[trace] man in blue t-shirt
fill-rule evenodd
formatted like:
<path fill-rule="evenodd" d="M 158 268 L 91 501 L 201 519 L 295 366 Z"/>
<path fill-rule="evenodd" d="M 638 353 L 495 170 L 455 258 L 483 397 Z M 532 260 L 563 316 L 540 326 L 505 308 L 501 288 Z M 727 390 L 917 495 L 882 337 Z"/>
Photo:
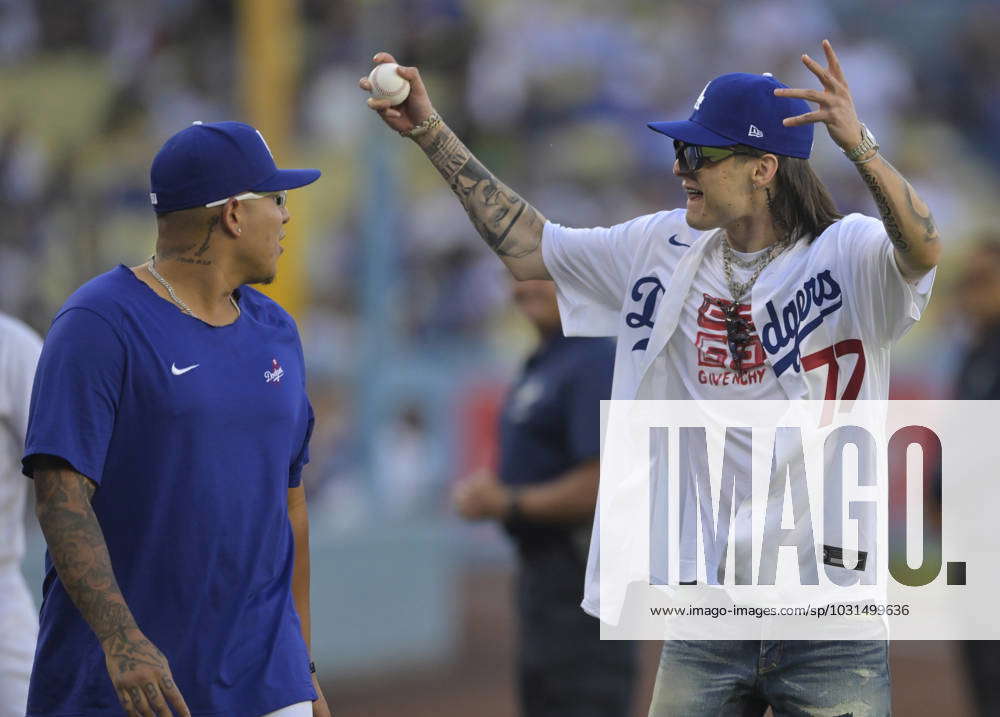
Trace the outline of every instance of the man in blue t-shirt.
<path fill-rule="evenodd" d="M 614 347 L 605 339 L 563 337 L 554 285 L 551 281 L 518 282 L 513 288 L 516 304 L 539 332 L 542 340 L 506 396 L 501 416 L 499 476 L 483 471 L 460 484 L 454 495 L 457 511 L 470 520 L 501 520 L 517 547 L 519 566 L 517 604 L 519 619 L 518 660 L 519 696 L 524 717 L 620 717 L 628 714 L 634 673 L 635 645 L 625 641 L 600 641 L 599 625 L 578 608 L 583 594 L 587 553 L 598 490 L 600 441 L 600 400 L 610 398 Z"/>
<path fill-rule="evenodd" d="M 314 418 L 306 393 L 302 348 L 294 321 L 279 305 L 246 284 L 269 283 L 275 275 L 288 215 L 285 191 L 316 181 L 317 170 L 278 170 L 261 133 L 244 123 L 196 123 L 171 137 L 156 155 L 151 168 L 151 199 L 158 218 L 156 253 L 147 263 L 131 268 L 121 265 L 78 288 L 57 314 L 45 342 L 34 383 L 23 467 L 35 483 L 38 517 L 48 544 L 39 637 L 29 691 L 28 716 L 87 715 L 223 715 L 234 717 L 330 715 L 309 659 L 308 524 L 301 480 Z"/>

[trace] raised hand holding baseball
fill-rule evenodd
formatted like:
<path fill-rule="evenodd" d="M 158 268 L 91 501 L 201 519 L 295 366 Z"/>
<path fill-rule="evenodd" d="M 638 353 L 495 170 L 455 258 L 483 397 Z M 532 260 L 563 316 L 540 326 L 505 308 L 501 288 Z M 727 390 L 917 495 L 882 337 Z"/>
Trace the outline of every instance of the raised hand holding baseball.
<path fill-rule="evenodd" d="M 823 46 L 828 65 L 826 69 L 807 54 L 802 54 L 802 62 L 820 80 L 824 90 L 800 89 L 796 88 L 776 89 L 773 94 L 780 96 L 800 98 L 819 105 L 818 109 L 809 113 L 787 118 L 782 122 L 786 126 L 795 126 L 810 123 L 823 122 L 834 142 L 846 151 L 858 145 L 862 140 L 861 127 L 848 86 L 838 59 L 829 41 L 824 39 Z"/>
<path fill-rule="evenodd" d="M 367 101 L 368 107 L 379 114 L 389 127 L 398 132 L 407 132 L 434 114 L 434 110 L 417 68 L 397 65 L 394 57 L 385 51 L 374 54 L 373 60 L 377 65 L 370 75 L 359 80 L 359 87 L 373 94 Z M 375 88 L 372 77 L 381 77 L 385 71 L 379 66 L 394 64 L 395 74 L 410 85 L 408 93 L 399 99 L 401 93 L 378 96 L 382 94 Z"/>
<path fill-rule="evenodd" d="M 410 90 L 410 83 L 399 75 L 396 71 L 399 66 L 395 63 L 387 62 L 376 65 L 369 75 L 368 80 L 371 86 L 372 97 L 379 99 L 384 98 L 389 99 L 391 106 L 395 106 L 406 100 Z"/>

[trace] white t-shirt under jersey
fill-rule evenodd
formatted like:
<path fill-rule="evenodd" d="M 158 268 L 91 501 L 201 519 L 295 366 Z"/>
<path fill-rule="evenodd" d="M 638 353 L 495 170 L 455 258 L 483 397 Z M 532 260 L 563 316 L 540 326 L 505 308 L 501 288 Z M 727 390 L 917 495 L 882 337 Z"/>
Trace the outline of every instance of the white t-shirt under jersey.
<path fill-rule="evenodd" d="M 686 225 L 684 209 L 647 215 L 609 228 L 574 229 L 546 223 L 542 243 L 544 263 L 556 284 L 563 329 L 567 335 L 617 337 L 612 399 L 823 399 L 829 396 L 883 401 L 888 397 L 890 348 L 919 317 L 928 300 L 935 272 L 914 283 L 903 279 L 881 221 L 854 213 L 831 225 L 812 242 L 800 241 L 775 258 L 761 273 L 752 289 L 746 309 L 756 329 L 749 365 L 761 363 L 741 380 L 735 380 L 724 332 L 703 296 L 731 299 L 722 272 L 720 230 L 701 232 Z M 595 517 L 583 606 L 589 614 L 599 614 L 599 517 Z M 828 358 L 835 357 L 837 366 L 831 368 Z"/>
<path fill-rule="evenodd" d="M 667 343 L 666 352 L 667 382 L 682 384 L 687 398 L 702 400 L 777 400 L 785 398 L 776 378 L 764 363 L 764 350 L 752 321 L 752 306 L 745 296 L 739 307 L 739 315 L 751 323 L 750 340 L 742 353 L 741 371 L 737 371 L 737 365 L 729 347 L 722 306 L 731 305 L 733 297 L 725 279 L 722 242 L 710 248 L 697 270 L 692 287 L 684 301 L 677 332 Z M 748 281 L 754 271 L 733 263 L 733 277 L 738 282 Z M 735 256 L 749 262 L 760 257 L 766 250 L 752 253 L 734 252 Z"/>

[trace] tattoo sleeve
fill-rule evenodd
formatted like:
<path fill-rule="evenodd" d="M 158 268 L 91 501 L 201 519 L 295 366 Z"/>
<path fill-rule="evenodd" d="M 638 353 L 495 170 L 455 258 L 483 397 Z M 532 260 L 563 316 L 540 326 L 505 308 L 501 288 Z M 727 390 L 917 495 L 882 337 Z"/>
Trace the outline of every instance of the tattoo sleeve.
<path fill-rule="evenodd" d="M 113 572 L 110 557 L 103 534 L 90 502 L 95 490 L 94 484 L 63 462 L 46 458 L 38 458 L 35 465 L 36 514 L 44 534 L 58 575 L 67 593 L 102 643 L 111 638 L 124 635 L 125 631 L 136 628 L 134 617 L 126 604 Z"/>
<path fill-rule="evenodd" d="M 939 234 L 930 209 L 919 197 L 910 183 L 888 162 L 879 157 L 873 162 L 856 165 L 876 204 L 887 233 L 901 260 L 920 268 L 930 268 L 936 264 L 939 251 Z"/>
<path fill-rule="evenodd" d="M 534 253 L 539 249 L 545 219 L 537 210 L 500 181 L 479 162 L 449 128 L 443 126 L 423 147 L 426 154 L 459 199 L 475 227 L 490 248 L 502 258 L 521 259 Z"/>

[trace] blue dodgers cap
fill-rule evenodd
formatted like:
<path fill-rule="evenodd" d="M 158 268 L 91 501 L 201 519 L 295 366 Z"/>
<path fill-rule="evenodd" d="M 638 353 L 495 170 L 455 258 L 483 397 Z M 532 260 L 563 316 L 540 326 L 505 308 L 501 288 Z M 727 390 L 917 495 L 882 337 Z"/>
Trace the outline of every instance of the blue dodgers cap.
<path fill-rule="evenodd" d="M 719 76 L 707 84 L 694 104 L 694 110 L 688 121 L 648 123 L 648 127 L 669 137 L 691 144 L 716 147 L 740 144 L 776 154 L 802 158 L 810 157 L 815 127 L 811 124 L 789 127 L 782 125 L 782 119 L 811 112 L 808 102 L 802 99 L 774 96 L 774 89 L 787 87 L 768 73 L 761 75 L 741 73 L 732 73 Z"/>
<path fill-rule="evenodd" d="M 252 126 L 237 122 L 202 123 L 196 121 L 167 140 L 154 158 L 150 169 L 151 201 L 157 214 L 201 206 L 245 192 L 269 192 L 292 189 L 312 183 L 322 174 L 316 169 L 281 170 L 277 168 L 270 150 L 261 133 Z"/>

